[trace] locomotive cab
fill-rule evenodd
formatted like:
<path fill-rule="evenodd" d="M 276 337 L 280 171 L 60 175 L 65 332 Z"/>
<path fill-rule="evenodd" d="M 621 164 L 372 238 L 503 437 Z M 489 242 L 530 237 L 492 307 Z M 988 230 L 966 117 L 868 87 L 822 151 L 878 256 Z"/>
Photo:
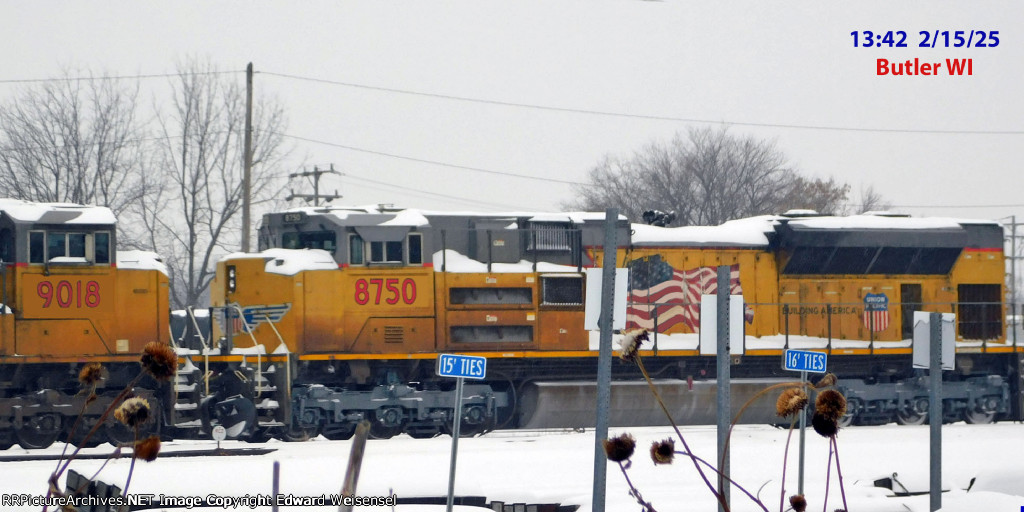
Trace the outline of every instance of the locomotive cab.
<path fill-rule="evenodd" d="M 25 448 L 43 448 L 68 433 L 82 411 L 81 425 L 88 431 L 114 397 L 101 390 L 99 399 L 84 410 L 76 377 L 83 364 L 96 361 L 105 367 L 107 377 L 102 383 L 108 390 L 124 386 L 139 373 L 138 358 L 149 341 L 168 343 L 168 283 L 166 269 L 154 254 L 137 251 L 116 252 L 116 220 L 109 208 L 60 203 L 37 203 L 5 198 L 0 201 L 0 365 L 0 381 L 5 389 L 0 397 L 0 448 L 15 441 Z M 110 431 L 111 436 L 128 435 L 114 424 L 97 427 L 91 443 L 102 442 Z M 140 396 L 152 396 L 158 389 L 156 382 L 144 381 L 134 392 Z M 154 413 L 144 430 L 155 430 L 166 416 Z M 162 408 L 153 403 L 153 410 L 171 414 L 173 407 L 170 401 L 161 401 Z"/>

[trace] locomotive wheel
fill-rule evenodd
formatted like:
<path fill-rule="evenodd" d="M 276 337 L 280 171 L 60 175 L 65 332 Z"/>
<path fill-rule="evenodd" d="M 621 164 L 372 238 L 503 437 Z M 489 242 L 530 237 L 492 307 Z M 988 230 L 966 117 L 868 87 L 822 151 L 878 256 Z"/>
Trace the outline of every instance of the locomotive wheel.
<path fill-rule="evenodd" d="M 36 449 L 48 447 L 56 441 L 62 431 L 62 418 L 59 414 L 51 413 L 45 414 L 38 414 L 25 419 L 21 428 L 15 429 L 15 436 L 19 445 L 25 449 Z"/>
<path fill-rule="evenodd" d="M 14 445 L 14 436 L 13 431 L 9 430 L 0 430 L 0 450 L 6 450 Z"/>
<path fill-rule="evenodd" d="M 922 413 L 907 409 L 901 409 L 896 412 L 896 422 L 900 425 L 922 425 L 928 422 L 928 418 L 927 413 Z"/>
<path fill-rule="evenodd" d="M 249 435 L 245 437 L 244 441 L 250 443 L 264 443 L 268 441 L 273 437 L 272 433 L 269 429 L 265 428 L 255 427 Z"/>
<path fill-rule="evenodd" d="M 340 425 L 336 424 L 329 424 L 321 428 L 321 435 L 330 440 L 346 440 L 351 439 L 355 431 L 355 426 L 351 424 L 344 424 Z"/>
<path fill-rule="evenodd" d="M 403 429 L 401 425 L 389 427 L 384 426 L 380 422 L 374 421 L 371 425 L 369 433 L 369 439 L 389 439 L 402 433 Z"/>
<path fill-rule="evenodd" d="M 488 422 L 484 415 L 485 414 L 482 408 L 478 406 L 469 406 L 464 411 L 460 428 L 460 437 L 471 437 L 482 434 L 487 431 Z M 454 434 L 453 422 L 447 421 L 444 425 L 443 431 L 450 436 Z"/>
<path fill-rule="evenodd" d="M 318 426 L 307 426 L 305 427 L 291 427 L 282 431 L 281 439 L 287 442 L 303 442 L 318 436 Z"/>
<path fill-rule="evenodd" d="M 100 426 L 90 437 L 88 434 L 94 425 L 79 424 L 73 435 L 69 436 L 68 442 L 80 448 L 92 448 L 100 445 L 107 441 L 107 435 L 105 426 Z"/>
<path fill-rule="evenodd" d="M 986 413 L 977 411 L 972 409 L 965 409 L 963 412 L 963 418 L 967 424 L 983 424 L 992 423 L 995 413 L 993 412 Z"/>
<path fill-rule="evenodd" d="M 394 408 L 385 408 L 374 411 L 369 432 L 370 439 L 389 439 L 402 433 L 404 429 L 404 421 L 402 412 L 398 409 Z"/>
<path fill-rule="evenodd" d="M 415 439 L 429 439 L 435 437 L 439 434 L 438 432 L 428 433 L 413 431 L 415 432 L 406 432 L 409 436 Z"/>
<path fill-rule="evenodd" d="M 119 422 L 114 422 L 106 427 L 106 435 L 113 446 L 133 446 L 136 440 L 136 435 L 135 430 Z M 140 431 L 138 438 L 141 439 L 147 437 Z"/>

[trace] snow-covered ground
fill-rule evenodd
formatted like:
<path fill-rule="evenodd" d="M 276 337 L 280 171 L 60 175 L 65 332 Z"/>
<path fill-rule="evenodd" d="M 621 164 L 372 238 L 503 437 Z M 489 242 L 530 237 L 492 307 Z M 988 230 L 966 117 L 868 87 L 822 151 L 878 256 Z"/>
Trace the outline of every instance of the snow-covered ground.
<path fill-rule="evenodd" d="M 581 512 L 591 510 L 594 445 L 593 430 L 582 433 L 566 431 L 503 431 L 460 441 L 455 494 L 486 497 L 489 501 L 578 504 Z M 303 443 L 269 442 L 272 453 L 257 456 L 163 457 L 151 463 L 137 463 L 129 492 L 201 497 L 270 494 L 273 461 L 281 462 L 281 494 L 316 496 L 339 492 L 352 442 L 318 439 Z M 949 491 L 943 494 L 943 512 L 1018 512 L 1024 504 L 1024 424 L 969 425 L 960 423 L 943 426 L 943 480 Z M 859 512 L 928 512 L 929 496 L 893 497 L 889 490 L 873 487 L 873 480 L 894 475 L 911 491 L 927 492 L 929 477 L 929 427 L 892 426 L 850 427 L 839 432 L 839 452 L 849 510 Z M 358 487 L 360 496 L 446 496 L 451 437 L 417 440 L 402 436 L 393 439 L 368 441 Z M 613 435 L 628 431 L 638 440 L 629 475 L 644 497 L 659 511 L 715 511 L 715 503 L 688 459 L 678 458 L 671 466 L 654 466 L 647 454 L 651 443 L 673 435 L 668 427 L 612 429 Z M 766 426 L 738 426 L 732 440 L 732 476 L 741 485 L 761 497 L 769 511 L 779 510 L 781 464 L 787 431 Z M 805 493 L 811 510 L 834 510 L 843 506 L 834 471 L 826 508 L 823 504 L 828 445 L 825 439 L 808 430 Z M 43 494 L 55 461 L 0 462 L 0 494 Z M 607 511 L 639 510 L 617 465 L 607 465 Z M 716 443 L 715 427 L 683 427 L 687 442 L 698 455 L 713 460 Z M 123 487 L 129 460 L 110 461 L 99 479 Z M 786 486 L 786 498 L 797 490 L 796 437 L 794 433 Z M 163 451 L 214 448 L 211 441 L 166 442 Z M 735 511 L 761 510 L 734 487 L 731 500 Z M 99 460 L 80 460 L 71 465 L 82 474 L 91 474 L 103 463 Z M 27 453 L 16 447 L 0 452 L 0 457 Z M 251 448 L 255 445 L 227 442 L 224 448 Z M 2 506 L 3 510 L 40 510 L 36 507 Z M 105 445 L 87 452 L 110 452 L 111 446 Z M 399 511 L 421 510 L 425 507 L 398 506 Z M 56 445 L 43 453 L 60 453 Z M 310 507 L 292 507 L 281 510 L 302 510 Z M 386 507 L 356 510 L 391 510 Z"/>

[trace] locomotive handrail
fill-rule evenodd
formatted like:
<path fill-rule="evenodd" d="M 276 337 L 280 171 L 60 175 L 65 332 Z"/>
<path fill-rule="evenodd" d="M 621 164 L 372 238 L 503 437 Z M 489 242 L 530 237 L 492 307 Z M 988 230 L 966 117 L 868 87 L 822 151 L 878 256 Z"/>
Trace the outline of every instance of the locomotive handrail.
<path fill-rule="evenodd" d="M 194 307 L 190 305 L 186 307 L 186 311 L 193 325 L 196 334 L 205 350 L 203 351 L 209 350 L 210 346 L 203 335 L 194 314 Z"/>
<path fill-rule="evenodd" d="M 202 351 L 204 359 L 204 374 L 203 378 L 204 386 L 204 396 L 209 396 L 209 378 L 211 373 L 209 367 L 209 353 L 211 349 L 211 344 L 208 344 L 199 326 L 194 314 L 194 307 L 190 305 L 185 309 L 192 323 L 197 336 L 200 340 L 203 351 Z"/>
<path fill-rule="evenodd" d="M 267 323 L 271 328 L 274 332 L 278 339 L 281 345 L 284 345 L 286 350 L 289 349 L 284 341 L 282 336 L 274 324 L 271 320 L 268 314 L 263 314 L 264 317 Z"/>
<path fill-rule="evenodd" d="M 230 307 L 239 312 L 239 318 L 242 318 L 242 326 L 244 331 L 249 334 L 249 338 L 253 340 L 253 348 L 259 347 L 259 343 L 256 340 L 256 336 L 246 320 L 246 316 L 242 311 L 242 307 L 237 304 L 229 304 L 223 307 Z M 256 351 L 256 373 L 258 374 L 263 371 L 263 358 L 258 349 Z M 256 386 L 256 399 L 262 394 L 261 386 Z M 245 360 L 245 356 L 243 354 L 243 360 Z M 268 317 L 268 324 L 270 324 Z"/>

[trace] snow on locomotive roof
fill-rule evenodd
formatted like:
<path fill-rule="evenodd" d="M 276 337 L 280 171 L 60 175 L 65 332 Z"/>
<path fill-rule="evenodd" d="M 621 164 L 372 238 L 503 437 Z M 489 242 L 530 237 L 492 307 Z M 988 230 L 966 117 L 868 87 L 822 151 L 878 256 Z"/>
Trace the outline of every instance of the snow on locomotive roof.
<path fill-rule="evenodd" d="M 768 234 L 773 232 L 775 224 L 783 217 L 773 216 L 760 216 L 729 221 L 717 226 L 660 227 L 638 224 L 632 224 L 633 233 L 632 240 L 634 246 L 663 246 L 667 245 L 749 247 L 765 247 L 769 245 Z"/>
<path fill-rule="evenodd" d="M 338 270 L 338 265 L 329 252 L 319 249 L 293 249 L 273 248 L 256 253 L 232 253 L 225 256 L 222 260 L 253 258 L 258 258 L 266 260 L 265 272 L 283 275 L 295 275 L 302 271 L 315 270 Z"/>
<path fill-rule="evenodd" d="M 108 207 L 88 206 L 69 203 L 38 203 L 8 198 L 0 198 L 0 209 L 14 220 L 22 222 L 35 222 L 61 224 L 116 224 L 116 219 L 112 211 Z"/>
<path fill-rule="evenodd" d="M 168 270 L 159 255 L 150 251 L 128 250 L 119 250 L 116 254 L 118 269 L 127 270 L 157 270 L 168 276 Z"/>
<path fill-rule="evenodd" d="M 429 224 L 428 217 L 460 217 L 525 218 L 532 222 L 570 222 L 578 224 L 588 221 L 604 221 L 606 214 L 602 212 L 534 212 L 518 211 L 496 212 L 449 211 L 409 209 L 400 209 L 388 206 L 376 205 L 364 205 L 362 206 L 345 206 L 299 207 L 285 210 L 285 212 L 300 212 L 310 216 L 321 215 L 330 215 L 340 220 L 346 220 L 351 217 L 363 215 L 392 215 L 396 217 L 373 225 L 410 226 L 420 226 Z M 626 220 L 626 216 L 619 214 L 619 220 Z"/>
<path fill-rule="evenodd" d="M 960 229 L 963 224 L 998 224 L 993 221 L 948 218 L 942 217 L 912 217 L 872 214 L 863 214 L 844 217 L 830 216 L 794 219 L 788 221 L 789 226 L 801 229 L 851 229 L 870 230 L 874 229 L 887 230 L 951 229 Z"/>
<path fill-rule="evenodd" d="M 729 221 L 717 226 L 658 227 L 641 224 L 632 224 L 634 246 L 664 246 L 669 245 L 715 247 L 765 247 L 769 245 L 769 236 L 774 233 L 779 225 L 785 223 L 790 229 L 807 230 L 961 230 L 963 225 L 999 225 L 994 221 L 937 217 L 924 217 L 916 218 L 875 213 L 843 217 L 833 216 L 800 217 L 794 218 L 787 216 L 761 216 Z"/>

